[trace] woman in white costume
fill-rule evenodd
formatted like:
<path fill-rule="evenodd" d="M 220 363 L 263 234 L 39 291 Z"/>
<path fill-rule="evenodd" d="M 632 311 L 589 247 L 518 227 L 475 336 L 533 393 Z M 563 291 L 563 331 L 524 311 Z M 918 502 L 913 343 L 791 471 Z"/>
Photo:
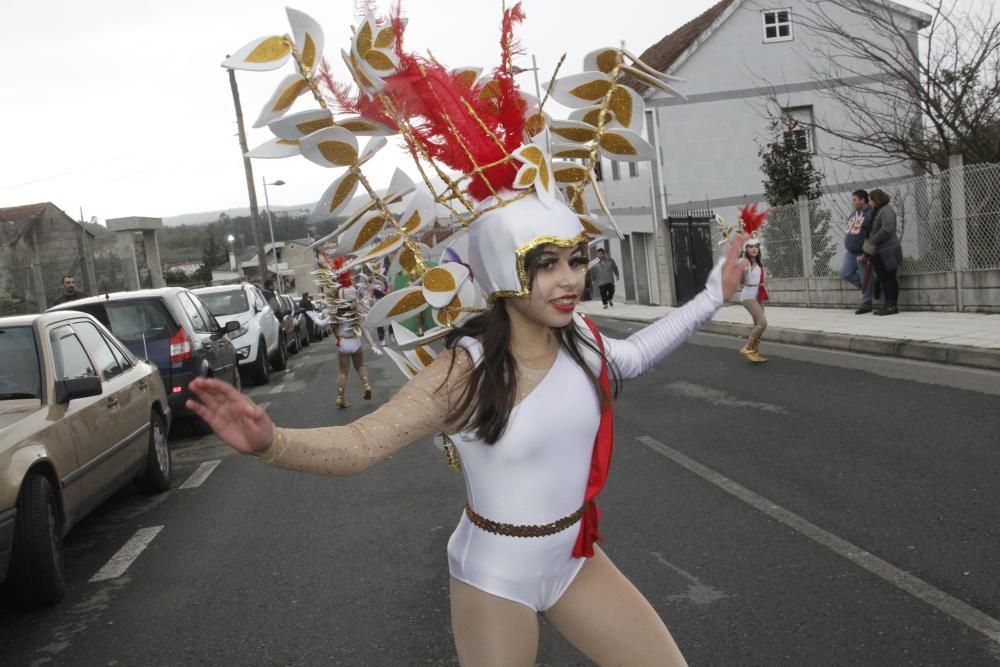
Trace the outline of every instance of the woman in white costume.
<path fill-rule="evenodd" d="M 364 363 L 363 340 L 367 341 L 372 350 L 378 355 L 378 349 L 364 324 L 364 318 L 359 289 L 353 285 L 350 271 L 340 274 L 340 283 L 333 300 L 334 318 L 334 330 L 338 352 L 338 368 L 336 405 L 341 408 L 349 407 L 346 398 L 346 388 L 352 363 L 362 382 L 364 400 L 372 399 L 372 390 L 369 379 L 368 370 Z"/>
<path fill-rule="evenodd" d="M 523 17 L 519 5 L 504 11 L 501 66 L 485 76 L 469 68 L 453 70 L 401 50 L 404 22 L 396 15 L 383 24 L 369 17 L 356 28 L 346 61 L 360 89 L 352 99 L 338 86 L 329 87 L 342 108 L 358 116 L 301 138 L 301 153 L 318 164 L 350 166 L 328 192 L 339 193 L 344 178 L 356 179 L 365 158 L 343 128 L 381 126 L 400 133 L 412 153 L 446 181 L 446 191 L 405 198 L 395 187 L 341 225 L 338 252 L 354 257 L 352 266 L 394 253 L 413 283 L 386 296 L 373 308 L 368 325 L 408 319 L 430 308 L 437 327 L 408 342 L 410 357 L 393 359 L 413 377 L 385 405 L 348 425 L 306 429 L 277 428 L 264 410 L 229 386 L 207 378 L 191 381 L 196 400 L 188 404 L 230 447 L 275 466 L 316 474 L 351 475 L 365 471 L 410 443 L 439 432 L 449 436 L 466 479 L 467 499 L 447 548 L 454 640 L 461 665 L 513 667 L 535 665 L 540 613 L 579 650 L 599 665 L 685 665 L 681 652 L 655 610 L 600 549 L 598 495 L 607 478 L 612 446 L 612 401 L 618 381 L 646 373 L 693 334 L 737 290 L 745 263 L 737 258 L 746 235 L 737 232 L 701 295 L 623 341 L 602 336 L 593 323 L 574 312 L 584 287 L 589 236 L 598 232 L 582 198 L 600 150 L 630 160 L 650 159 L 653 153 L 637 131 L 644 115 L 641 98 L 621 88 L 627 75 L 671 93 L 662 76 L 622 49 L 601 49 L 587 57 L 588 73 L 555 82 L 550 90 L 555 101 L 596 113 L 553 127 L 553 154 L 582 157 L 583 164 L 551 162 L 539 101 L 517 91 L 511 61 L 517 50 L 510 31 Z M 452 261 L 428 270 L 415 256 L 415 235 L 435 216 L 435 206 L 448 206 L 468 229 L 468 264 Z M 238 51 L 226 66 L 255 69 L 276 50 L 256 41 Z M 300 49 L 315 28 L 290 12 L 299 71 L 309 64 Z M 422 343 L 443 338 L 446 348 L 435 358 Z M 323 213 L 339 210 L 338 196 L 323 195 Z M 472 286 L 485 298 L 485 309 L 467 296 Z M 466 176 L 450 181 L 438 162 Z"/>

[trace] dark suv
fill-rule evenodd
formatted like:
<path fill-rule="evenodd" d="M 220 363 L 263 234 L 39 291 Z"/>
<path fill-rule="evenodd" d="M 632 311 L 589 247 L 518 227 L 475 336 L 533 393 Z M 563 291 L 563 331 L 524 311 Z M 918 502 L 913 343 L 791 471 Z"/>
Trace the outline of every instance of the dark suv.
<path fill-rule="evenodd" d="M 178 286 L 154 289 L 114 293 L 71 301 L 48 309 L 82 311 L 93 316 L 108 328 L 136 357 L 147 359 L 157 366 L 166 390 L 170 407 L 176 416 L 191 415 L 184 405 L 189 396 L 188 383 L 195 377 L 215 377 L 241 388 L 235 349 L 226 334 L 228 329 L 220 325 L 197 296 L 187 289 Z M 199 430 L 205 432 L 206 428 L 202 420 L 195 420 Z M 232 330 L 238 329 L 238 322 L 227 325 Z"/>

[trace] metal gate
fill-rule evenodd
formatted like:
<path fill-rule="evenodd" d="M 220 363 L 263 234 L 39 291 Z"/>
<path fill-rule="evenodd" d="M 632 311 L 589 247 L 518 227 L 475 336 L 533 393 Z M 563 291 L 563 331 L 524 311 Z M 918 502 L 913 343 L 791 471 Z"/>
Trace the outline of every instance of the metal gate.
<path fill-rule="evenodd" d="M 670 214 L 666 221 L 672 245 L 672 250 L 677 304 L 681 305 L 696 296 L 704 287 L 714 262 L 712 244 L 712 225 L 715 221 L 714 212 L 707 210 Z"/>

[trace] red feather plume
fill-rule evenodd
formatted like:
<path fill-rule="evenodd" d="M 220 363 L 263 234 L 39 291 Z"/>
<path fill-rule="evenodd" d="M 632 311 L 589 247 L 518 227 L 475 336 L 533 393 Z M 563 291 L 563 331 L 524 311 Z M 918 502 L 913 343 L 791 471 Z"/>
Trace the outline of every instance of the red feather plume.
<path fill-rule="evenodd" d="M 486 84 L 469 84 L 437 62 L 405 51 L 403 45 L 405 26 L 398 3 L 389 18 L 396 34 L 395 52 L 400 60 L 396 72 L 384 79 L 385 85 L 381 92 L 392 102 L 394 112 L 412 127 L 415 139 L 430 158 L 464 174 L 472 174 L 478 166 L 493 165 L 471 179 L 467 190 L 474 199 L 482 200 L 491 195 L 491 189 L 497 191 L 511 188 L 519 166 L 507 157 L 523 144 L 525 104 L 514 82 L 511 59 L 521 51 L 513 35 L 514 26 L 526 18 L 519 3 L 504 12 L 501 40 L 502 57 L 500 66 L 494 70 L 490 97 L 481 95 Z M 355 113 L 398 129 L 379 99 L 360 91 L 355 97 L 334 81 L 325 66 L 321 71 L 321 78 L 342 110 Z"/>
<path fill-rule="evenodd" d="M 770 210 L 758 211 L 756 202 L 738 208 L 739 214 L 738 218 L 745 233 L 751 234 L 759 230 L 766 221 Z"/>

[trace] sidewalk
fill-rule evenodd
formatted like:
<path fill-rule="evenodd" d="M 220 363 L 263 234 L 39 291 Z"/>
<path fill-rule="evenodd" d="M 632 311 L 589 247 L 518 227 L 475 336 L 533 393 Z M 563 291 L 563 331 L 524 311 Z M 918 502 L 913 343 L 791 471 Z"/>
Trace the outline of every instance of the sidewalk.
<path fill-rule="evenodd" d="M 905 311 L 893 316 L 854 315 L 853 310 L 785 307 L 773 306 L 766 309 L 768 327 L 762 341 L 765 351 L 767 342 L 776 342 L 827 348 L 885 356 L 894 356 L 938 363 L 956 364 L 1000 371 L 1000 315 L 988 314 L 923 311 Z M 603 309 L 599 300 L 583 301 L 578 307 L 580 311 L 591 316 L 643 322 L 654 321 L 674 309 L 664 306 L 645 306 L 617 303 L 611 308 Z M 741 305 L 725 305 L 701 331 L 743 337 L 749 334 L 751 317 Z"/>

